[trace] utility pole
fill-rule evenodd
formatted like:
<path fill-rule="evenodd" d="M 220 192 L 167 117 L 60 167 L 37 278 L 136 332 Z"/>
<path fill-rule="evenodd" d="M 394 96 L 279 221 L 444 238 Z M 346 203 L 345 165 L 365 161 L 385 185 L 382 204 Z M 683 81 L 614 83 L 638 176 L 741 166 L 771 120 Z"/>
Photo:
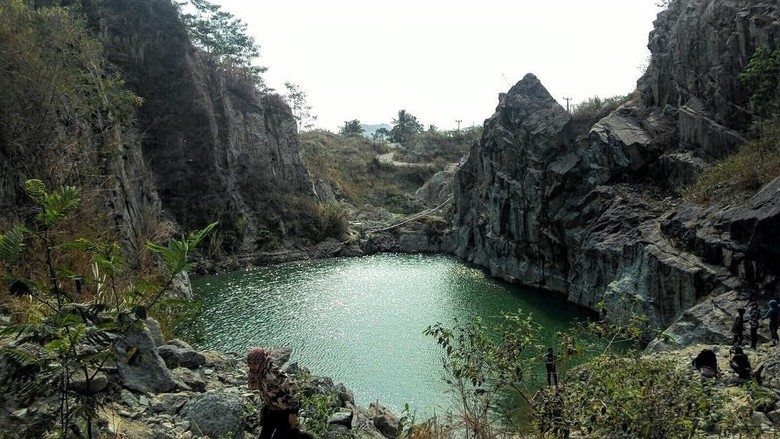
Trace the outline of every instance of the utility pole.
<path fill-rule="evenodd" d="M 457 130 L 459 133 L 460 129 L 460 125 L 462 121 L 463 120 L 458 119 L 460 120 L 456 120 L 456 121 L 458 125 Z"/>
<path fill-rule="evenodd" d="M 562 99 L 566 100 L 566 108 L 567 112 L 570 112 L 570 106 L 569 102 L 573 99 L 571 98 L 565 97 Z"/>

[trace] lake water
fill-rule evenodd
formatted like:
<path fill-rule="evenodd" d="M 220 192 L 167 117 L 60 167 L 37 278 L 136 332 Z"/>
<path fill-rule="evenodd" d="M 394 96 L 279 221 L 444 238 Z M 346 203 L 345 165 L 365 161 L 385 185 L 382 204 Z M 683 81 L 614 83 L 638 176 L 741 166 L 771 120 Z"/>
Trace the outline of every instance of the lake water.
<path fill-rule="evenodd" d="M 544 328 L 546 338 L 568 326 L 583 311 L 552 293 L 512 285 L 492 278 L 481 270 L 448 256 L 434 255 L 382 254 L 366 257 L 322 260 L 259 268 L 251 271 L 193 278 L 193 285 L 197 298 L 202 302 L 203 312 L 197 326 L 201 341 L 195 344 L 198 348 L 242 352 L 255 345 L 289 347 L 293 349 L 291 362 L 297 362 L 317 375 L 329 376 L 353 390 L 357 404 L 365 406 L 376 399 L 399 414 L 406 403 L 421 413 L 443 412 L 451 400 L 441 379 L 441 352 L 432 338 L 422 335 L 426 327 L 437 322 L 451 325 L 455 319 L 466 322 L 480 315 L 489 326 L 504 312 L 523 311 L 533 314 L 534 320 Z"/>

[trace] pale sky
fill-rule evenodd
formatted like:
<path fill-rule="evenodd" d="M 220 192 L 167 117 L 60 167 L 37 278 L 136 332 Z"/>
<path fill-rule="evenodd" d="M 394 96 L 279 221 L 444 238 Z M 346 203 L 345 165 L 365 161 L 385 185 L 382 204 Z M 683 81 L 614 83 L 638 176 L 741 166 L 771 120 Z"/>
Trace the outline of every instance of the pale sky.
<path fill-rule="evenodd" d="M 658 8 L 655 0 L 483 0 L 476 1 L 446 0 L 277 0 L 271 1 L 211 0 L 247 23 L 261 50 L 260 64 L 269 68 L 264 77 L 269 86 L 283 94 L 285 81 L 296 83 L 306 92 L 313 113 L 319 117 L 314 126 L 335 131 L 348 120 L 358 119 L 365 124 L 390 123 L 400 109 L 405 109 L 426 126 L 433 124 L 442 129 L 454 129 L 458 118 L 463 127 L 482 124 L 495 110 L 499 93 L 505 92 L 527 73 L 534 73 L 555 99 L 565 106 L 564 96 L 579 102 L 593 96 L 608 97 L 633 91 L 649 55 L 646 45 Z"/>

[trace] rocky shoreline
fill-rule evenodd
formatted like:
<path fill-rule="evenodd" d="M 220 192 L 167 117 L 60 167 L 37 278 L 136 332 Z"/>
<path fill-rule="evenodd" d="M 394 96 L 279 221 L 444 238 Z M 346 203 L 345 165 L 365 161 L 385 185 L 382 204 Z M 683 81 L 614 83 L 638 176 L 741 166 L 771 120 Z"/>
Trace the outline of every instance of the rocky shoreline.
<path fill-rule="evenodd" d="M 143 329 L 131 329 L 115 347 L 118 360 L 115 365 L 101 370 L 89 384 L 75 373 L 71 380 L 71 389 L 99 396 L 103 404 L 93 428 L 93 437 L 121 437 L 125 439 L 182 439 L 198 437 L 249 439 L 259 436 L 260 426 L 259 413 L 262 403 L 258 395 L 247 390 L 247 370 L 244 354 L 196 350 L 178 338 L 164 342 L 156 320 L 146 319 Z M 284 369 L 299 382 L 304 399 L 316 403 L 304 404 L 300 416 L 302 431 L 310 437 L 336 438 L 345 436 L 377 439 L 397 437 L 401 427 L 399 417 L 376 401 L 367 408 L 356 406 L 352 391 L 343 384 L 334 384 L 331 378 L 314 376 L 306 369 L 292 362 Z M 0 437 L 39 437 L 44 434 L 43 426 L 54 417 L 58 403 L 57 396 L 39 396 L 29 403 L 4 396 L 0 400 Z M 273 350 L 274 361 L 281 366 L 288 363 L 291 349 L 278 348 Z M 0 383 L 9 377 L 8 364 L 0 366 Z"/>

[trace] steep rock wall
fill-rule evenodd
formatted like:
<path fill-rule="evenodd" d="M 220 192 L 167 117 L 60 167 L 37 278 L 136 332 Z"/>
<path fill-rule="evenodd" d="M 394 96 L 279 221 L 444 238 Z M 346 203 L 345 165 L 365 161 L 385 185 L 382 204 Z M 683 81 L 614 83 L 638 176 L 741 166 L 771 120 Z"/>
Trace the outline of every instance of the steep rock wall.
<path fill-rule="evenodd" d="M 64 12 L 60 15 L 35 12 L 20 5 L 3 11 L 3 30 L 0 34 L 0 86 L 4 103 L 0 108 L 0 224 L 4 227 L 29 220 L 32 204 L 24 192 L 24 182 L 29 179 L 41 179 L 52 191 L 67 184 L 81 189 L 81 209 L 77 214 L 95 219 L 77 230 L 89 237 L 106 230 L 87 230 L 91 227 L 112 227 L 131 262 L 149 227 L 160 218 L 160 204 L 150 172 L 143 159 L 132 106 L 126 105 L 124 91 L 111 77 L 97 41 L 83 25 L 78 14 Z"/>
<path fill-rule="evenodd" d="M 746 93 L 736 79 L 758 44 L 777 44 L 780 6 L 763 1 L 679 0 L 657 18 L 655 31 L 650 35 L 651 62 L 646 75 L 639 82 L 640 95 L 591 127 L 587 133 L 549 95 L 535 76 L 528 75 L 501 98 L 495 114 L 486 121 L 484 135 L 455 175 L 455 207 L 452 252 L 489 269 L 496 276 L 566 294 L 571 301 L 604 313 L 610 320 L 637 311 L 647 315 L 655 327 L 666 327 L 705 296 L 740 287 L 764 294 L 777 294 L 777 241 L 767 237 L 766 226 L 777 222 L 778 213 L 754 206 L 776 205 L 780 195 L 771 189 L 758 201 L 724 212 L 716 207 L 717 219 L 705 215 L 685 223 L 699 247 L 683 245 L 669 225 L 691 208 L 670 190 L 691 182 L 706 164 L 735 150 L 750 119 Z"/>
<path fill-rule="evenodd" d="M 239 74 L 225 70 L 208 56 L 200 53 L 193 47 L 175 8 L 169 0 L 92 0 L 84 2 L 95 26 L 105 34 L 111 61 L 121 67 L 128 79 L 128 84 L 145 100 L 140 113 L 144 157 L 152 169 L 164 209 L 185 228 L 195 228 L 217 219 L 241 229 L 243 239 L 239 246 L 240 251 L 253 251 L 258 230 L 267 226 L 273 215 L 268 209 L 272 198 L 278 199 L 286 194 L 314 195 L 313 187 L 300 155 L 296 123 L 287 105 L 277 95 L 261 95 Z"/>

